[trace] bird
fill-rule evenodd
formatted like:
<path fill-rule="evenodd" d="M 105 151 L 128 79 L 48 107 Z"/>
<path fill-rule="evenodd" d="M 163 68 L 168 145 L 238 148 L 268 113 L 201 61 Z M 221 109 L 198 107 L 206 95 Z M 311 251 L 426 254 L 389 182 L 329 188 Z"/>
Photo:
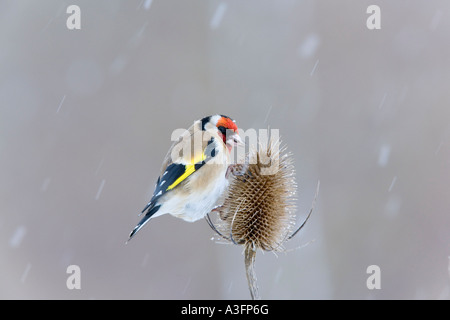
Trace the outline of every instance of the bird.
<path fill-rule="evenodd" d="M 233 168 L 230 157 L 232 148 L 244 144 L 239 134 L 235 120 L 225 115 L 211 115 L 195 121 L 191 127 L 183 132 L 179 138 L 171 146 L 161 166 L 161 173 L 157 179 L 154 192 L 150 200 L 142 211 L 143 217 L 130 233 L 127 242 L 131 240 L 136 234 L 150 219 L 167 213 L 189 222 L 194 222 L 204 217 L 213 210 L 218 207 L 218 203 L 228 186 L 228 176 Z"/>

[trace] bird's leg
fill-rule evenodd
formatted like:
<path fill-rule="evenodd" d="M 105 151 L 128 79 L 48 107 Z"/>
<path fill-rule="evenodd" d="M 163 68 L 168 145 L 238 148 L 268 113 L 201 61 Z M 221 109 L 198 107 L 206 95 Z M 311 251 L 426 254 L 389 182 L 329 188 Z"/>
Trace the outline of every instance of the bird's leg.
<path fill-rule="evenodd" d="M 221 219 L 221 220 L 225 220 L 226 218 L 226 211 L 225 213 L 223 209 L 224 209 L 223 205 L 219 205 L 215 207 L 211 210 L 211 213 L 217 213 Z"/>
<path fill-rule="evenodd" d="M 224 236 L 216 227 L 212 221 L 209 215 L 210 214 L 206 214 L 205 218 L 208 224 L 211 228 L 214 231 L 221 237 L 229 241 L 231 241 L 228 237 Z M 223 207 L 224 206 L 221 205 L 217 206 L 211 210 L 211 214 L 213 212 L 218 213 L 221 219 L 224 220 L 225 220 L 226 217 L 222 216 L 225 214 L 221 209 L 223 209 Z"/>

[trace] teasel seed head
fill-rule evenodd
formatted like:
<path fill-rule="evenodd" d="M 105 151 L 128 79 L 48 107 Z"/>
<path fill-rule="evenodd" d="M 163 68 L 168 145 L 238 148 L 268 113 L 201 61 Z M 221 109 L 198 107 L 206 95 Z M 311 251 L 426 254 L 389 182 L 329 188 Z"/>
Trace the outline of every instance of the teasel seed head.
<path fill-rule="evenodd" d="M 282 251 L 282 246 L 292 233 L 295 225 L 296 198 L 297 186 L 295 179 L 295 170 L 292 155 L 286 151 L 286 146 L 282 147 L 279 140 L 270 139 L 266 145 L 259 145 L 259 150 L 252 150 L 249 155 L 246 164 L 241 166 L 241 174 L 232 175 L 229 188 L 223 204 L 219 211 L 222 222 L 219 226 L 219 232 L 228 238 L 233 243 L 250 247 L 254 250 L 260 249 L 266 251 Z"/>
<path fill-rule="evenodd" d="M 295 179 L 295 171 L 292 154 L 287 152 L 286 146 L 281 146 L 280 140 L 269 138 L 267 145 L 260 144 L 258 150 L 251 150 L 244 165 L 235 165 L 229 188 L 223 204 L 214 211 L 218 212 L 221 220 L 217 228 L 212 222 L 209 215 L 205 217 L 211 228 L 215 231 L 224 239 L 244 247 L 245 267 L 248 285 L 252 299 L 260 299 L 255 272 L 255 263 L 256 253 L 258 249 L 266 251 L 284 251 L 283 244 L 297 234 L 309 218 L 313 210 L 318 193 L 320 182 L 318 184 L 315 198 L 311 209 L 307 217 L 301 225 L 294 232 L 295 218 L 297 185 Z"/>

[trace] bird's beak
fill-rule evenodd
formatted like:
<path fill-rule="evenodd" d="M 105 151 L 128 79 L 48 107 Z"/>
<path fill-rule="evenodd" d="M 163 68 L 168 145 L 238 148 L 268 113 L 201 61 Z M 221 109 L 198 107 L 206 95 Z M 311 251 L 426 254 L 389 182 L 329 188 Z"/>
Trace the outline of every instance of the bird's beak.
<path fill-rule="evenodd" d="M 245 144 L 242 140 L 238 133 L 233 133 L 227 140 L 227 144 L 233 146 L 244 146 Z"/>

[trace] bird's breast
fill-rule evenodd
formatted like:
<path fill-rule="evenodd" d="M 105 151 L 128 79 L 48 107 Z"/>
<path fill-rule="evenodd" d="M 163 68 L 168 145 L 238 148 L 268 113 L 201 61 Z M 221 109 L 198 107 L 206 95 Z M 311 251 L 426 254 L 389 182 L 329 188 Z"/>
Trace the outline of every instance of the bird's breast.
<path fill-rule="evenodd" d="M 201 168 L 211 172 L 203 172 L 204 174 L 196 176 L 192 175 L 192 178 L 189 182 L 188 189 L 191 190 L 189 196 L 186 200 L 182 209 L 176 214 L 172 214 L 187 221 L 195 221 L 201 219 L 215 207 L 221 199 L 228 185 L 228 181 L 225 175 L 227 167 L 223 165 L 208 164 Z"/>

